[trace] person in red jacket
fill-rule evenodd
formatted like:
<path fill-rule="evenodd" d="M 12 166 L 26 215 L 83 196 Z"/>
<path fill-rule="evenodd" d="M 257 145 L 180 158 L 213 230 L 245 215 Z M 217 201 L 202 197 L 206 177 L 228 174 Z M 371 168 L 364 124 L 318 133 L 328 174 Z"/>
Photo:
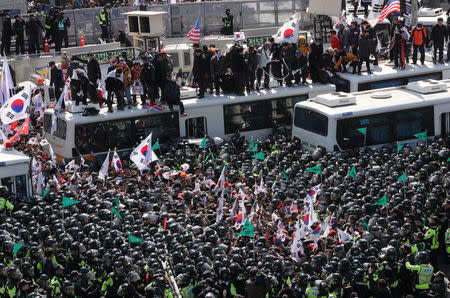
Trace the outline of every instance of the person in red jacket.
<path fill-rule="evenodd" d="M 331 47 L 334 49 L 338 49 L 338 51 L 341 51 L 342 49 L 340 43 L 340 38 L 338 36 L 336 31 L 335 30 L 331 30 L 330 35 L 331 33 Z"/>
<path fill-rule="evenodd" d="M 424 27 L 419 23 L 417 26 L 412 29 L 410 37 L 413 47 L 413 64 L 417 63 L 418 50 L 420 51 L 421 57 L 420 56 L 421 63 L 423 66 L 425 59 L 425 54 L 424 47 L 427 45 L 428 41 L 427 33 Z"/>

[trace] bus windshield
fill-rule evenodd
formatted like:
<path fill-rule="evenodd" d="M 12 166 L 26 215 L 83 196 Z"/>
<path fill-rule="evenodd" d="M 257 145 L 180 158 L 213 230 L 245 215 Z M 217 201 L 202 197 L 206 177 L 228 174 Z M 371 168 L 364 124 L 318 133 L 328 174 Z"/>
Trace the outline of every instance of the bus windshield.
<path fill-rule="evenodd" d="M 296 107 L 295 111 L 295 115 L 294 124 L 297 127 L 313 133 L 315 133 L 324 136 L 328 136 L 328 117 L 317 112 L 301 107 Z"/>
<path fill-rule="evenodd" d="M 413 139 L 415 134 L 425 131 L 430 135 L 434 135 L 434 126 L 433 121 L 434 117 L 433 106 L 416 109 L 405 110 L 388 113 L 384 113 L 365 116 L 352 118 L 340 119 L 337 122 L 337 142 L 341 149 L 347 149 L 367 146 L 382 144 L 411 139 Z M 366 137 L 356 129 L 366 127 Z"/>
<path fill-rule="evenodd" d="M 159 139 L 162 144 L 172 139 L 179 137 L 178 113 L 165 113 L 158 115 L 153 115 L 145 117 L 133 118 L 108 121 L 96 123 L 79 124 L 75 126 L 75 146 L 80 154 L 93 154 L 102 152 L 106 152 L 114 148 L 121 149 L 130 149 L 138 145 L 151 132 L 153 133 L 152 137 L 154 140 Z"/>

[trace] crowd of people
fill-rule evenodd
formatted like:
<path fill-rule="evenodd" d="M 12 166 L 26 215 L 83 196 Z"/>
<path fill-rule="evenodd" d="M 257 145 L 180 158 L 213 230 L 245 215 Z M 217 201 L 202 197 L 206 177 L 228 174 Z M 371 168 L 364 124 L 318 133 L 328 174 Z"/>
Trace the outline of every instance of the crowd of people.
<path fill-rule="evenodd" d="M 0 295 L 6 297 L 175 297 L 175 282 L 182 297 L 425 297 L 444 297 L 448 289 L 444 271 L 450 254 L 449 201 L 448 138 L 438 137 L 426 144 L 422 142 L 415 147 L 373 149 L 369 148 L 343 153 L 327 153 L 319 148 L 314 153 L 303 151 L 298 140 L 281 136 L 247 142 L 237 137 L 211 147 L 191 145 L 169 145 L 160 149 L 159 160 L 149 165 L 149 170 L 137 171 L 127 154 L 120 154 L 121 168 L 112 165 L 105 179 L 99 176 L 99 164 L 79 158 L 65 165 L 54 160 L 47 144 L 42 145 L 42 119 L 32 115 L 31 131 L 13 146 L 32 158 L 33 181 L 40 194 L 27 198 L 17 198 L 4 186 L 0 187 L 0 249 Z M 264 161 L 252 158 L 256 146 L 265 156 Z"/>
<path fill-rule="evenodd" d="M 109 112 L 113 112 L 113 101 L 116 100 L 118 110 L 124 110 L 126 106 L 132 110 L 139 102 L 143 108 L 155 105 L 158 98 L 160 104 L 165 103 L 172 110 L 174 105 L 179 105 L 181 117 L 185 116 L 183 104 L 180 99 L 180 87 L 172 80 L 173 62 L 164 50 L 152 56 L 146 51 L 141 52 L 138 59 L 130 60 L 127 52 L 123 51 L 120 56 L 113 57 L 107 72 L 107 77 L 103 79 L 99 63 L 91 52 L 87 54 L 87 61 L 76 56 L 71 58 L 64 56 L 59 68 L 54 61 L 49 63 L 50 71 L 50 86 L 54 88 L 56 99 L 62 99 L 65 86 L 69 83 L 71 100 L 77 106 L 81 103 L 86 106 L 89 102 L 96 104 L 108 106 Z M 68 81 L 64 76 L 62 68 L 66 69 Z M 61 100 L 62 109 L 65 109 L 65 100 Z"/>

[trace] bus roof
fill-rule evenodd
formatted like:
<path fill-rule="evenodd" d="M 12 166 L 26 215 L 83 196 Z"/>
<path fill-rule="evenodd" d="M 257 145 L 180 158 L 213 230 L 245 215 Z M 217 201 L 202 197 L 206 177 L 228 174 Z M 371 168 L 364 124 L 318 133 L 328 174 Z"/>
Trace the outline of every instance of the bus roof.
<path fill-rule="evenodd" d="M 412 109 L 437 104 L 449 102 L 450 90 L 428 94 L 423 94 L 416 92 L 407 89 L 407 86 L 395 87 L 361 92 L 351 93 L 356 99 L 356 104 L 352 104 L 334 107 L 330 107 L 310 99 L 306 101 L 297 103 L 295 107 L 305 107 L 333 118 L 345 118 L 350 116 L 355 117 L 404 109 Z M 450 79 L 442 81 L 450 89 Z M 379 98 L 385 96 L 387 98 Z"/>
<path fill-rule="evenodd" d="M 362 75 L 362 76 L 349 73 L 339 73 L 339 77 L 348 81 L 356 84 L 374 81 L 378 81 L 418 75 L 438 72 L 436 71 L 450 70 L 450 65 L 446 64 L 434 64 L 431 62 L 425 62 L 425 65 L 417 65 L 407 64 L 406 69 L 404 70 L 394 69 L 392 65 L 380 64 L 372 69 L 373 75 Z"/>
<path fill-rule="evenodd" d="M 295 87 L 280 87 L 269 90 L 263 90 L 258 93 L 253 93 L 244 97 L 245 96 L 223 95 L 218 96 L 212 95 L 205 95 L 205 98 L 201 99 L 198 98 L 182 100 L 186 110 L 201 107 L 214 106 L 228 104 L 233 104 L 277 98 L 288 97 L 293 97 L 313 92 L 324 93 L 333 92 L 336 86 L 328 84 L 326 85 L 314 84 L 310 85 Z M 71 113 L 66 111 L 57 116 L 58 118 L 77 123 L 92 123 L 115 120 L 127 118 L 142 117 L 150 115 L 156 115 L 163 112 L 147 109 L 143 109 L 140 105 L 135 109 L 130 110 L 126 109 L 122 111 L 116 110 L 112 113 L 108 113 L 107 107 L 101 108 L 99 114 L 94 116 L 84 116 L 80 113 Z M 164 112 L 168 112 L 170 111 L 167 105 L 163 105 L 165 108 Z M 44 113 L 53 114 L 54 110 L 50 109 Z"/>
<path fill-rule="evenodd" d="M 28 163 L 30 159 L 29 157 L 22 153 L 14 149 L 10 150 L 2 149 L 0 149 L 0 166 L 6 166 L 15 164 Z"/>

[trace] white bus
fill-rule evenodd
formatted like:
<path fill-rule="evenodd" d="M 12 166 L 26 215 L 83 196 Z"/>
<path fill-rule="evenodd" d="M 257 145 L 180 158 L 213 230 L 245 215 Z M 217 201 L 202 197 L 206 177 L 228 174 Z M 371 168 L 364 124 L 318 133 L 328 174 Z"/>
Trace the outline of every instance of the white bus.
<path fill-rule="evenodd" d="M 313 151 L 319 146 L 323 147 L 328 151 L 342 151 L 365 146 L 380 146 L 384 144 L 394 144 L 398 142 L 410 142 L 415 139 L 414 134 L 426 131 L 428 136 L 445 135 L 450 134 L 450 93 L 447 89 L 450 84 L 450 80 L 442 81 L 427 80 L 423 81 L 410 83 L 406 86 L 348 94 L 339 92 L 325 95 L 320 95 L 315 98 L 296 104 L 292 132 L 293 136 L 300 139 L 304 148 Z M 357 130 L 359 128 L 366 128 L 366 136 Z"/>
<path fill-rule="evenodd" d="M 406 85 L 409 83 L 428 79 L 441 80 L 450 79 L 450 63 L 440 64 L 434 64 L 426 61 L 424 65 L 419 65 L 420 61 L 418 65 L 407 64 L 406 70 L 394 69 L 392 65 L 387 65 L 386 63 L 382 63 L 378 66 L 372 67 L 373 74 L 369 75 L 365 73 L 362 75 L 358 75 L 350 73 L 339 73 L 333 82 L 336 86 L 336 90 L 349 93 L 350 92 L 355 92 Z"/>
<path fill-rule="evenodd" d="M 203 138 L 205 134 L 212 137 L 228 137 L 239 131 L 245 137 L 266 138 L 273 130 L 273 121 L 276 121 L 278 126 L 291 126 L 295 104 L 321 94 L 334 92 L 336 88 L 332 85 L 324 85 L 315 84 L 307 86 L 291 87 L 281 87 L 250 94 L 244 97 L 207 95 L 204 99 L 191 99 L 183 100 L 187 116 L 180 119 L 177 105 L 175 111 L 171 112 L 167 107 L 162 111 L 151 111 L 138 107 L 132 110 L 116 111 L 108 113 L 106 108 L 102 108 L 97 116 L 83 116 L 75 113 L 65 112 L 57 116 L 57 128 L 54 134 L 50 134 L 53 110 L 47 110 L 44 115 L 44 135 L 51 144 L 58 159 L 64 158 L 69 159 L 81 155 L 92 160 L 96 155 L 105 153 L 110 149 L 129 150 L 138 144 L 152 131 L 154 140 L 159 139 L 160 143 L 169 143 L 178 138 Z"/>
<path fill-rule="evenodd" d="M 0 185 L 5 186 L 13 193 L 19 198 L 29 198 L 32 194 L 32 187 L 30 175 L 30 158 L 22 153 L 14 149 L 9 150 L 5 149 L 1 145 L 0 152 Z"/>

